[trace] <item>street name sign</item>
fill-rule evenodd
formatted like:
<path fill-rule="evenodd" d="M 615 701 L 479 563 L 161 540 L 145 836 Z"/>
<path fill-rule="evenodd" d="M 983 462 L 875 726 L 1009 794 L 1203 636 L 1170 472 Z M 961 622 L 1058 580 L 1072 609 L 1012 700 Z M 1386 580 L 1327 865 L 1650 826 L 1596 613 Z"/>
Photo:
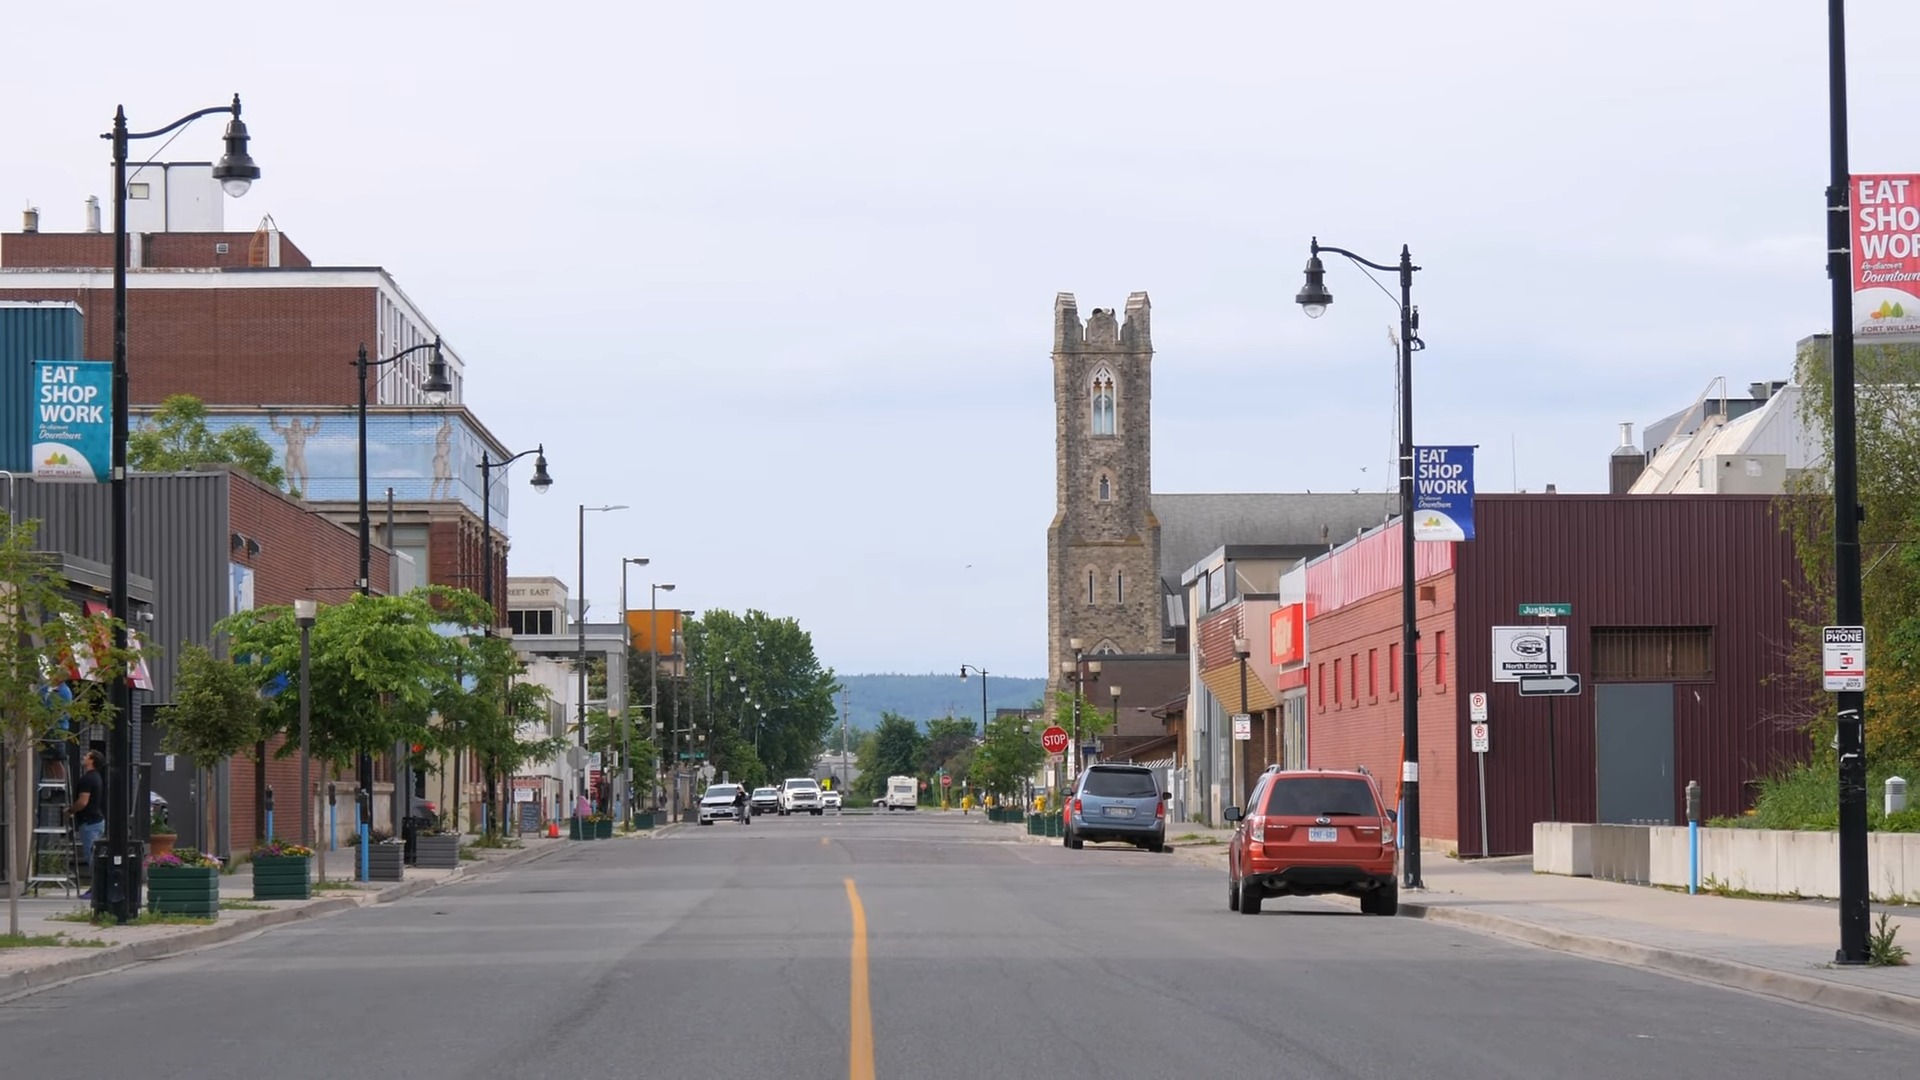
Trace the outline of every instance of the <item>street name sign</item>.
<path fill-rule="evenodd" d="M 1581 676 L 1574 674 L 1560 674 L 1545 676 L 1527 676 L 1519 679 L 1519 693 L 1523 696 L 1578 696 L 1581 692 L 1582 683 Z"/>
<path fill-rule="evenodd" d="M 1571 616 L 1571 603 L 1522 603 L 1517 610 L 1520 617 L 1566 618 Z"/>

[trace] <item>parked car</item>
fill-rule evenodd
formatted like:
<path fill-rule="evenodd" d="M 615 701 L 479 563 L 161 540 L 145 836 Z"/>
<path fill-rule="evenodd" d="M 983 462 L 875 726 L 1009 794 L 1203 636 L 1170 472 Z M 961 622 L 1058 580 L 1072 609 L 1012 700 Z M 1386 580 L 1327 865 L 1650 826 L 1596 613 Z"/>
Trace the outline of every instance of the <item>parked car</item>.
<path fill-rule="evenodd" d="M 1081 774 L 1066 807 L 1065 826 L 1062 831 L 1063 845 L 1079 850 L 1086 841 L 1124 841 L 1154 852 L 1165 851 L 1166 801 L 1169 795 L 1160 790 L 1155 774 L 1148 768 L 1135 765 L 1099 763 L 1088 766 Z"/>
<path fill-rule="evenodd" d="M 736 800 L 741 785 L 728 783 L 710 785 L 701 798 L 698 811 L 698 825 L 709 825 L 719 819 L 738 820 L 739 812 L 736 806 Z"/>
<path fill-rule="evenodd" d="M 440 821 L 436 804 L 416 795 L 410 797 L 408 814 L 417 820 L 419 828 L 428 831 L 439 829 Z"/>
<path fill-rule="evenodd" d="M 818 817 L 823 812 L 820 802 L 821 791 L 817 781 L 810 777 L 787 778 L 783 783 L 780 794 L 780 814 L 785 815 L 795 813 L 810 813 Z"/>
<path fill-rule="evenodd" d="M 780 806 L 780 794 L 778 789 L 768 786 L 754 789 L 750 798 L 752 812 L 756 814 L 771 813 L 778 813 Z"/>
<path fill-rule="evenodd" d="M 828 790 L 821 793 L 821 805 L 823 810 L 829 809 L 839 812 L 842 808 L 842 793 L 837 790 Z"/>
<path fill-rule="evenodd" d="M 1222 816 L 1237 825 L 1228 850 L 1229 909 L 1257 915 L 1266 897 L 1336 893 L 1357 897 L 1364 913 L 1389 916 L 1397 914 L 1396 815 L 1386 807 L 1372 777 L 1364 772 L 1324 770 L 1282 771 L 1275 765 L 1259 778 L 1244 810 L 1230 806 Z"/>

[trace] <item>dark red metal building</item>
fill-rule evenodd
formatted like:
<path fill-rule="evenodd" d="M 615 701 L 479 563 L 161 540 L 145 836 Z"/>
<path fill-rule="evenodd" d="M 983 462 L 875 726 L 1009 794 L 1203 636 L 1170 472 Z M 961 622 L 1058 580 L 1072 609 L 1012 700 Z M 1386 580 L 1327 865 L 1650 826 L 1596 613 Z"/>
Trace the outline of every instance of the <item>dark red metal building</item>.
<path fill-rule="evenodd" d="M 1791 718 L 1806 694 L 1786 659 L 1798 565 L 1771 495 L 1646 495 L 1482 495 L 1475 500 L 1476 540 L 1444 546 L 1422 543 L 1419 588 L 1422 833 L 1467 855 L 1528 853 L 1534 821 L 1683 822 L 1685 784 L 1700 780 L 1707 816 L 1737 814 L 1751 805 L 1754 781 L 1806 756 L 1809 744 Z M 1309 761 L 1331 767 L 1365 763 L 1391 789 L 1398 769 L 1402 708 L 1396 665 L 1400 626 L 1397 523 L 1308 564 Z M 1496 678 L 1496 627 L 1521 650 L 1537 649 L 1547 627 L 1563 627 L 1565 669 L 1583 678 L 1577 697 L 1521 696 L 1517 682 Z M 1485 757 L 1488 843 L 1481 848 L 1479 771 L 1470 744 L 1471 701 L 1475 693 L 1487 693 L 1491 745 Z M 1520 615 L 1522 605 L 1567 605 L 1568 614 L 1545 618 Z"/>

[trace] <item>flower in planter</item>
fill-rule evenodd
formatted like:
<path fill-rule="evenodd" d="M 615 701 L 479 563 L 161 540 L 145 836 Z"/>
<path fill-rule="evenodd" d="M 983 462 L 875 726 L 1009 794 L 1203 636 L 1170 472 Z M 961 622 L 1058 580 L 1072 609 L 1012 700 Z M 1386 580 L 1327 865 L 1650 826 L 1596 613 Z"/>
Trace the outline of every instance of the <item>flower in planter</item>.
<path fill-rule="evenodd" d="M 219 869 L 222 864 L 220 859 L 202 852 L 194 848 L 179 848 L 172 853 L 164 855 L 150 855 L 145 861 L 146 867 L 186 867 Z"/>
<path fill-rule="evenodd" d="M 255 847 L 252 852 L 253 858 L 286 857 L 312 857 L 314 853 L 313 849 L 300 844 L 288 842 L 275 837 Z"/>

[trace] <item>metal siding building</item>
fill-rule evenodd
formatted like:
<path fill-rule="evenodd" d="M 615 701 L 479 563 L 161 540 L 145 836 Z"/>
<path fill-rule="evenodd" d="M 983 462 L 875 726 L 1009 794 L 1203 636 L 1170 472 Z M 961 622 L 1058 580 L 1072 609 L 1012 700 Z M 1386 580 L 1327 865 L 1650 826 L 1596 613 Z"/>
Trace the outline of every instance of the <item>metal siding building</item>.
<path fill-rule="evenodd" d="M 32 381 L 33 362 L 43 359 L 82 359 L 83 319 L 79 305 L 64 301 L 0 301 L 0 470 L 30 475 L 34 396 Z"/>
<path fill-rule="evenodd" d="M 1486 756 L 1490 847 L 1495 855 L 1530 851 L 1532 823 L 1550 819 L 1546 697 L 1520 697 L 1515 683 L 1493 683 L 1491 627 L 1547 624 L 1517 616 L 1522 603 L 1569 603 L 1572 616 L 1549 622 L 1566 626 L 1570 671 L 1586 677 L 1581 696 L 1555 699 L 1559 819 L 1600 821 L 1598 720 L 1602 695 L 1639 703 L 1627 714 L 1609 711 L 1609 724 L 1640 722 L 1631 712 L 1662 713 L 1671 697 L 1671 768 L 1664 781 L 1681 808 L 1687 780 L 1701 781 L 1707 816 L 1738 814 L 1750 804 L 1750 782 L 1807 755 L 1808 741 L 1787 719 L 1794 694 L 1783 651 L 1791 629 L 1792 582 L 1798 573 L 1791 540 L 1776 518 L 1776 498 L 1768 496 L 1483 495 L 1476 499 L 1476 540 L 1455 545 L 1457 580 L 1454 642 L 1460 690 L 1453 705 L 1460 799 L 1431 813 L 1456 815 L 1460 853 L 1480 855 L 1479 788 L 1468 737 L 1468 691 L 1489 691 L 1491 750 Z M 1710 628 L 1711 674 L 1623 680 L 1595 678 L 1595 627 L 1613 633 L 1664 628 Z M 1654 752 L 1644 760 L 1647 783 L 1665 766 Z"/>

